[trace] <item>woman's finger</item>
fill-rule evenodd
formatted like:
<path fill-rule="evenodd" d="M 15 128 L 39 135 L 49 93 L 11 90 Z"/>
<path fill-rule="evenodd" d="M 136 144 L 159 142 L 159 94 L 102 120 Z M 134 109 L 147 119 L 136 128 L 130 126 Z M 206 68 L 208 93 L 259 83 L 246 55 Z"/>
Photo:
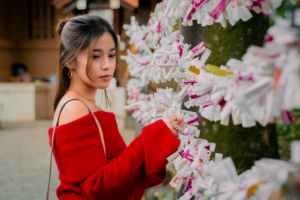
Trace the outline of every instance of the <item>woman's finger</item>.
<path fill-rule="evenodd" d="M 177 133 L 182 132 L 182 127 L 177 124 L 174 123 L 175 127 L 174 128 L 179 132 Z"/>
<path fill-rule="evenodd" d="M 170 124 L 169 128 L 173 134 L 177 137 L 178 135 L 178 133 Z"/>
<path fill-rule="evenodd" d="M 182 127 L 177 124 L 178 123 L 172 122 L 171 125 L 174 129 L 178 131 L 179 132 L 177 133 L 182 132 Z"/>
<path fill-rule="evenodd" d="M 177 115 L 177 121 L 179 126 L 183 127 L 184 125 L 184 116 L 182 115 Z"/>

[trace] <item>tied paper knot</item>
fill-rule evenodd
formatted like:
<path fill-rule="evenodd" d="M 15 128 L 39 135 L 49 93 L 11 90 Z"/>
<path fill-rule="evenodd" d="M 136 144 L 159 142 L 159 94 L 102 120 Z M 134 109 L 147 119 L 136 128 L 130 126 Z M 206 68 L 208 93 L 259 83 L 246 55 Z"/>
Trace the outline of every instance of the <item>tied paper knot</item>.
<path fill-rule="evenodd" d="M 184 158 L 191 162 L 193 162 L 194 156 L 190 154 L 190 150 L 189 150 L 185 153 Z"/>
<path fill-rule="evenodd" d="M 164 61 L 164 63 L 168 63 L 169 59 L 169 57 L 168 55 Z"/>
<path fill-rule="evenodd" d="M 178 46 L 179 53 L 180 59 L 182 56 L 183 50 L 183 46 L 181 45 Z"/>
<path fill-rule="evenodd" d="M 200 43 L 195 47 L 192 49 L 193 54 L 197 53 L 201 48 L 205 46 L 205 44 L 206 43 L 202 42 Z"/>
<path fill-rule="evenodd" d="M 272 35 L 268 34 L 266 34 L 264 38 L 264 43 L 272 42 L 274 38 L 273 37 Z"/>
<path fill-rule="evenodd" d="M 186 120 L 187 123 L 190 124 L 200 121 L 200 119 L 198 115 L 194 115 L 196 116 L 191 117 Z"/>
<path fill-rule="evenodd" d="M 209 150 L 210 152 L 210 146 L 209 145 L 204 147 L 208 152 L 206 153 L 209 154 L 210 154 Z"/>
<path fill-rule="evenodd" d="M 157 31 L 157 33 L 161 33 L 162 31 L 161 21 L 159 21 Z"/>
<path fill-rule="evenodd" d="M 149 64 L 151 62 L 146 62 L 140 63 L 140 62 L 138 63 L 142 66 L 145 66 Z"/>
<path fill-rule="evenodd" d="M 195 83 L 199 83 L 197 81 L 193 80 L 184 80 L 183 84 L 186 85 L 191 84 L 193 87 Z"/>
<path fill-rule="evenodd" d="M 195 9 L 197 9 L 201 8 L 204 4 L 208 2 L 208 0 L 192 0 L 192 4 Z"/>
<path fill-rule="evenodd" d="M 186 18 L 187 20 L 191 20 L 192 18 L 192 16 L 197 10 L 195 7 L 193 2 L 195 1 L 192 1 L 193 7 L 190 11 L 191 12 L 187 13 Z"/>
<path fill-rule="evenodd" d="M 211 17 L 215 20 L 217 20 L 218 16 L 222 13 L 228 4 L 229 4 L 230 0 L 221 0 L 218 5 L 214 8 L 210 14 Z"/>
<path fill-rule="evenodd" d="M 239 74 L 238 76 L 238 80 L 241 81 L 254 81 L 253 77 L 253 73 L 251 73 L 247 75 L 243 75 Z"/>
<path fill-rule="evenodd" d="M 281 111 L 281 116 L 284 124 L 291 124 L 292 120 L 292 115 L 290 111 L 282 110 Z"/>
<path fill-rule="evenodd" d="M 180 41 L 180 34 L 176 35 L 176 42 L 179 43 Z"/>
<path fill-rule="evenodd" d="M 141 123 L 143 119 L 144 118 L 140 117 L 137 119 L 137 123 Z"/>
<path fill-rule="evenodd" d="M 190 90 L 189 93 L 189 95 L 191 99 L 195 99 L 206 95 L 210 93 L 210 91 L 205 93 L 201 95 L 192 94 L 192 90 Z"/>
<path fill-rule="evenodd" d="M 143 40 L 145 40 L 148 34 L 147 32 L 142 39 Z"/>
<path fill-rule="evenodd" d="M 130 112 L 132 113 L 141 109 L 137 108 L 134 108 L 136 109 L 131 109 Z"/>
<path fill-rule="evenodd" d="M 192 133 L 181 133 L 181 135 L 187 136 L 192 135 Z"/>
<path fill-rule="evenodd" d="M 191 191 L 190 192 L 191 194 L 192 190 L 191 192 L 192 187 L 192 180 L 194 179 L 190 178 L 189 178 L 186 188 L 185 192 Z"/>
<path fill-rule="evenodd" d="M 202 103 L 201 104 L 202 108 L 204 108 L 208 106 L 213 104 L 212 100 L 210 99 L 206 101 Z"/>
<path fill-rule="evenodd" d="M 185 154 L 184 150 L 181 150 L 179 153 L 179 154 L 183 159 L 185 155 Z"/>

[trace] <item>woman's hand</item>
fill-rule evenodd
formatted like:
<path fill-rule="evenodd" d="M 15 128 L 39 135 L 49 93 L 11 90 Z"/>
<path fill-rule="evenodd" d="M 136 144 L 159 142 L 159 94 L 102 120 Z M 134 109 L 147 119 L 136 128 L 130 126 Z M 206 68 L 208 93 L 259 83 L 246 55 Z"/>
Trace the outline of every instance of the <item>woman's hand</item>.
<path fill-rule="evenodd" d="M 178 137 L 178 132 L 182 132 L 182 128 L 184 125 L 184 116 L 182 115 L 175 115 L 173 116 L 168 116 L 163 119 L 164 122 L 169 128 L 176 137 Z"/>

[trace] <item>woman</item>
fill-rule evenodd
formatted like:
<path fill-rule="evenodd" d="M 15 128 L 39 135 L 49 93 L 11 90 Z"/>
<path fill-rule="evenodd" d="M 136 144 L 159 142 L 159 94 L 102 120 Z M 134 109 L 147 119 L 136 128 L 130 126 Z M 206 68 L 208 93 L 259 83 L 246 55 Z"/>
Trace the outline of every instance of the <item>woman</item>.
<path fill-rule="evenodd" d="M 108 87 L 116 66 L 116 60 L 117 38 L 107 21 L 98 16 L 92 15 L 83 15 L 60 21 L 57 27 L 57 32 L 61 39 L 60 54 L 60 64 L 58 72 L 58 78 L 57 91 L 54 105 L 55 113 L 54 120 L 58 116 L 58 112 L 63 106 L 54 138 L 53 152 L 58 167 L 61 183 L 56 191 L 58 199 L 76 199 L 85 200 L 89 199 L 116 200 L 130 200 L 141 199 L 145 189 L 163 182 L 166 178 L 166 158 L 176 151 L 180 142 L 176 137 L 178 131 L 182 131 L 183 124 L 183 116 L 170 116 L 144 127 L 142 132 L 127 148 L 118 130 L 115 115 L 111 112 L 106 112 L 100 109 L 95 103 L 95 96 L 97 89 L 104 89 Z M 84 104 L 76 100 L 70 101 L 63 107 L 64 102 L 74 98 L 82 100 L 94 114 L 100 123 L 103 132 L 106 151 L 106 157 L 95 121 Z M 52 126 L 49 130 L 49 141 L 51 145 L 53 129 Z M 106 104 L 110 103 L 105 91 Z"/>

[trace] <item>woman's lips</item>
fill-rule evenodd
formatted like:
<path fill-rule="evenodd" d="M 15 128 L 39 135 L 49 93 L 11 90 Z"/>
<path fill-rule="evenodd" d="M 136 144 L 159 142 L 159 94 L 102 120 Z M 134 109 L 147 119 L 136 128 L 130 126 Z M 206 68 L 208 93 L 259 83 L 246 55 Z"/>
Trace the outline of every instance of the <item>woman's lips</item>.
<path fill-rule="evenodd" d="M 109 81 L 111 79 L 111 75 L 107 75 L 100 77 L 100 78 L 106 81 Z"/>

